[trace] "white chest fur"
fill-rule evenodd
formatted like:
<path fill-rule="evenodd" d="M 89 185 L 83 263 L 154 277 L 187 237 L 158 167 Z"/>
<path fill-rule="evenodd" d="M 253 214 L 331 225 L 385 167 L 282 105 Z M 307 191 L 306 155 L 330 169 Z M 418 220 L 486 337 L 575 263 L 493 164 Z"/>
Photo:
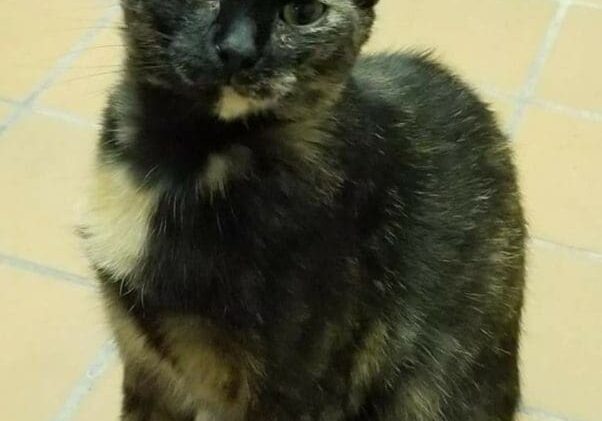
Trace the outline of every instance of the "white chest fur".
<path fill-rule="evenodd" d="M 151 223 L 160 199 L 166 190 L 156 186 L 142 186 L 134 180 L 125 164 L 99 164 L 95 171 L 83 217 L 82 225 L 85 233 L 84 246 L 90 260 L 97 267 L 106 271 L 117 279 L 122 279 L 135 271 L 144 256 L 151 232 Z M 209 155 L 205 164 L 198 177 L 198 193 L 209 200 L 217 193 L 225 196 L 228 182 L 245 176 L 250 167 L 251 159 L 249 150 L 241 146 L 234 146 L 221 153 L 214 153 Z"/>
<path fill-rule="evenodd" d="M 144 254 L 149 234 L 150 221 L 155 211 L 160 194 L 157 189 L 151 189 L 141 188 L 132 178 L 125 167 L 111 164 L 102 164 L 96 169 L 83 219 L 83 225 L 85 233 L 84 247 L 92 263 L 119 279 L 130 274 L 134 271 Z"/>

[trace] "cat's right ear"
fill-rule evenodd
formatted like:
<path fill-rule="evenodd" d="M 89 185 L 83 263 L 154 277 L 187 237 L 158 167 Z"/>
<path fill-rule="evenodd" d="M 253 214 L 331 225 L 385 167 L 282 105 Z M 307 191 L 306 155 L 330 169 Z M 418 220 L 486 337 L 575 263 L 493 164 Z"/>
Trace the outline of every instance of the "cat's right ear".
<path fill-rule="evenodd" d="M 373 7 L 377 4 L 379 0 L 356 0 L 356 3 L 359 7 L 364 8 L 368 8 Z"/>

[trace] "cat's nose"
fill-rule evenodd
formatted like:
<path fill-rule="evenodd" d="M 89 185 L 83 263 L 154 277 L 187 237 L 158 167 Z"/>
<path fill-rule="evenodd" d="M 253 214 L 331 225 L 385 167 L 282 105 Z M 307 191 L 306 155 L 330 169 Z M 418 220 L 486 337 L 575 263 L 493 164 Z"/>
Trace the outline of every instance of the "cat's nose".
<path fill-rule="evenodd" d="M 233 74 L 241 70 L 252 67 L 256 62 L 258 58 L 257 47 L 255 41 L 255 30 L 253 22 L 247 19 L 243 19 L 238 21 L 230 26 L 222 38 L 217 41 L 215 46 L 217 54 L 222 62 L 225 71 L 229 74 Z"/>

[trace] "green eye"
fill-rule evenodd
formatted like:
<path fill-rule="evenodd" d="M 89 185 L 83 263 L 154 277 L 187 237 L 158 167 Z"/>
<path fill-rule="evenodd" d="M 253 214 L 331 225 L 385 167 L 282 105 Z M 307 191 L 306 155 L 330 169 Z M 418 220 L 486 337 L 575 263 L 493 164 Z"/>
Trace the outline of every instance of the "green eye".
<path fill-rule="evenodd" d="M 303 2 L 297 1 L 286 4 L 282 11 L 282 18 L 287 24 L 298 26 L 303 26 L 311 24 L 319 20 L 325 13 L 327 9 L 325 4 L 316 0 L 311 0 L 308 2 Z"/>

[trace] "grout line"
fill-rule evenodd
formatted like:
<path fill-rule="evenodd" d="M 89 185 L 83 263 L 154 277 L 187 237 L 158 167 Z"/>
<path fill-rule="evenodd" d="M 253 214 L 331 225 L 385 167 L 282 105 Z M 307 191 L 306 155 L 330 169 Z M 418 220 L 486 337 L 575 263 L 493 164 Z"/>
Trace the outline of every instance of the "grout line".
<path fill-rule="evenodd" d="M 87 278 L 65 271 L 47 266 L 33 261 L 18 257 L 0 253 L 0 263 L 4 263 L 13 268 L 41 275 L 85 287 L 93 287 L 93 285 Z"/>
<path fill-rule="evenodd" d="M 72 64 L 77 60 L 92 43 L 103 29 L 116 15 L 119 9 L 112 4 L 105 13 L 95 22 L 93 27 L 84 33 L 82 37 L 78 40 L 66 54 L 62 56 L 37 84 L 28 95 L 24 101 L 0 124 L 0 136 L 23 117 L 26 113 L 32 109 L 36 101 L 42 93 L 46 90 L 69 69 Z"/>
<path fill-rule="evenodd" d="M 81 404 L 94 387 L 113 361 L 116 356 L 116 347 L 113 341 L 107 341 L 100 349 L 88 367 L 85 373 L 77 382 L 71 391 L 69 396 L 58 413 L 53 419 L 53 421 L 68 421 L 73 420 Z"/>
<path fill-rule="evenodd" d="M 519 412 L 525 415 L 532 416 L 536 418 L 541 421 L 579 421 L 573 417 L 569 418 L 565 416 L 553 413 L 543 409 L 527 406 L 521 406 Z"/>
<path fill-rule="evenodd" d="M 50 87 L 79 57 L 91 44 L 102 30 L 98 27 L 103 27 L 113 19 L 117 12 L 114 6 L 110 6 L 106 12 L 95 22 L 93 27 L 86 32 L 66 54 L 57 61 L 50 71 L 46 75 L 36 86 L 24 101 L 25 104 L 32 104 L 40 95 L 44 91 Z"/>
<path fill-rule="evenodd" d="M 51 107 L 32 105 L 32 111 L 36 113 L 77 125 L 96 129 L 100 126 L 92 120 L 80 116 L 74 113 Z M 0 102 L 13 107 L 24 107 L 23 103 L 18 101 L 2 97 L 0 97 Z"/>
<path fill-rule="evenodd" d="M 514 112 L 508 127 L 509 135 L 514 136 L 523 119 L 528 102 L 532 99 L 536 88 L 547 60 L 552 51 L 559 34 L 568 11 L 572 3 L 572 0 L 560 0 L 558 7 L 547 29 L 539 50 L 529 70 L 527 78 L 517 100 Z"/>
<path fill-rule="evenodd" d="M 33 112 L 49 117 L 60 120 L 79 126 L 86 127 L 94 129 L 98 129 L 99 125 L 93 121 L 87 118 L 81 117 L 73 113 L 63 111 L 58 109 L 47 107 L 37 106 L 37 105 L 32 108 Z"/>
<path fill-rule="evenodd" d="M 537 99 L 532 99 L 528 102 L 530 103 L 550 111 L 558 112 L 574 117 L 585 120 L 589 120 L 597 122 L 602 122 L 602 112 L 587 110 L 579 109 L 568 106 L 550 101 Z"/>
<path fill-rule="evenodd" d="M 583 120 L 587 120 L 597 122 L 602 122 L 602 111 L 591 110 L 575 108 L 564 104 L 542 99 L 532 98 L 526 101 L 528 105 L 533 105 L 549 111 L 552 111 Z M 480 86 L 477 91 L 498 100 L 513 102 L 518 102 L 518 96 L 514 94 L 504 92 L 492 86 Z"/>
<path fill-rule="evenodd" d="M 20 103 L 12 103 L 13 108 L 9 115 L 3 120 L 5 121 L 0 122 L 0 137 L 8 129 L 16 123 L 24 113 L 25 109 L 24 105 Z"/>
<path fill-rule="evenodd" d="M 571 252 L 576 253 L 582 256 L 593 260 L 602 261 L 602 253 L 574 246 L 563 244 L 548 240 L 536 237 L 531 237 L 531 242 L 536 245 L 544 247 L 548 249 L 558 250 L 566 252 Z"/>
<path fill-rule="evenodd" d="M 1 102 L 7 105 L 14 106 L 21 106 L 21 103 L 18 101 L 14 100 L 4 97 L 0 97 L 0 102 Z"/>
<path fill-rule="evenodd" d="M 602 10 L 602 4 L 594 3 L 588 1 L 576 0 L 572 2 L 575 6 L 586 7 L 595 9 Z"/>
<path fill-rule="evenodd" d="M 518 95 L 513 93 L 509 93 L 499 89 L 497 87 L 490 85 L 478 85 L 477 88 L 477 92 L 486 95 L 490 96 L 496 99 L 510 101 L 515 101 L 518 99 Z"/>

